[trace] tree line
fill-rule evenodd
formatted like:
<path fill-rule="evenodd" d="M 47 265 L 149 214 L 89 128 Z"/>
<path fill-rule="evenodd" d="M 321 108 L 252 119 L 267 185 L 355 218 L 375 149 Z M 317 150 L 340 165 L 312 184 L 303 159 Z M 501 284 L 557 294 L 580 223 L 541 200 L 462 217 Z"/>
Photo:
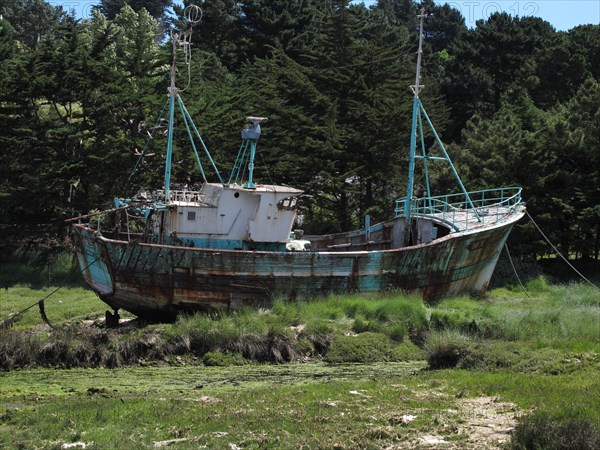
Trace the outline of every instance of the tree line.
<path fill-rule="evenodd" d="M 360 226 L 366 213 L 375 221 L 392 217 L 395 198 L 405 193 L 412 92 L 418 35 L 416 15 L 422 6 L 427 12 L 421 97 L 468 189 L 521 185 L 529 212 L 554 242 L 571 257 L 600 258 L 600 25 L 583 25 L 562 33 L 540 18 L 494 14 L 469 29 L 459 11 L 432 1 L 380 0 L 370 8 L 344 0 L 206 0 L 198 3 L 204 15 L 194 30 L 189 68 L 191 82 L 181 94 L 223 174 L 231 169 L 239 143 L 239 131 L 247 115 L 270 117 L 263 129 L 254 175 L 261 182 L 293 185 L 306 191 L 300 207 L 306 232 L 334 232 Z M 94 209 L 106 209 L 114 196 L 131 195 L 141 188 L 160 187 L 164 168 L 164 123 L 156 119 L 166 103 L 171 45 L 169 30 L 187 27 L 182 8 L 167 0 L 101 0 L 90 18 L 78 19 L 41 0 L 1 0 L 0 7 L 0 222 L 5 230 L 2 242 L 41 232 L 61 233 L 64 218 Z M 201 180 L 185 138 L 185 126 L 180 122 L 174 149 L 173 180 L 191 184 Z M 533 258 L 548 251 L 532 224 L 524 220 L 511 238 L 522 255 Z M 445 194 L 451 177 L 444 167 L 431 169 L 434 193 Z M 187 86 L 187 66 L 180 66 L 179 87 Z M 147 155 L 132 173 L 141 153 Z"/>

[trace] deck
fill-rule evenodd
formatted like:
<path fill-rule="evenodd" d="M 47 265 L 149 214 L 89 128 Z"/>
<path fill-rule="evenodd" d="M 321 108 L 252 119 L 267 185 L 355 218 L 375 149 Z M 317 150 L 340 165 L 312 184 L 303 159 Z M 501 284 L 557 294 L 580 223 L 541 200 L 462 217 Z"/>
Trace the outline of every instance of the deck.
<path fill-rule="evenodd" d="M 455 231 L 464 231 L 491 225 L 505 220 L 519 211 L 523 205 L 521 199 L 521 188 L 516 187 L 491 189 L 432 197 L 412 198 L 410 212 L 412 217 L 425 217 L 440 221 L 449 226 Z M 403 216 L 406 198 L 396 200 L 396 216 Z"/>

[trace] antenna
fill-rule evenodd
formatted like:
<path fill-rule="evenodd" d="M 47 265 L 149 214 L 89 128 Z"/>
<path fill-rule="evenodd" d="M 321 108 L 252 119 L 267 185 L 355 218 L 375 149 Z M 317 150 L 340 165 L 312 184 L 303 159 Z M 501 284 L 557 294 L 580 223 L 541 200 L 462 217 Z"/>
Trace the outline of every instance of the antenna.
<path fill-rule="evenodd" d="M 193 26 L 200 22 L 203 14 L 201 8 L 194 4 L 190 4 L 185 8 L 183 16 L 185 20 Z"/>
<path fill-rule="evenodd" d="M 172 64 L 173 68 L 177 63 L 176 58 L 178 46 L 183 49 L 184 59 L 182 63 L 188 66 L 188 82 L 185 88 L 179 91 L 185 91 L 189 86 L 191 82 L 191 40 L 193 28 L 196 25 L 201 21 L 203 14 L 201 8 L 193 4 L 187 6 L 184 11 L 183 16 L 184 20 L 188 24 L 186 29 L 176 34 L 172 29 L 170 33 L 173 49 L 173 59 Z M 174 77 L 176 70 L 172 70 L 172 76 Z"/>

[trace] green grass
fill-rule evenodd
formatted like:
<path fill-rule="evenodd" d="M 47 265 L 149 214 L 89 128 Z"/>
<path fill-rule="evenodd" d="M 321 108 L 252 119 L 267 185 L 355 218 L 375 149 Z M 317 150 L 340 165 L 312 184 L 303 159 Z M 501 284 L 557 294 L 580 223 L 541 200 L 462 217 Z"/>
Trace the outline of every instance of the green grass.
<path fill-rule="evenodd" d="M 548 450 L 575 449 L 600 449 L 600 428 L 576 409 L 562 410 L 556 414 L 541 412 L 530 415 L 520 421 L 513 432 L 510 448 L 516 450 L 526 450 L 532 448 L 543 448 Z"/>
<path fill-rule="evenodd" d="M 515 403 L 524 410 L 536 410 L 554 413 L 570 410 L 576 410 L 588 417 L 596 424 L 600 424 L 600 381 L 598 377 L 598 366 L 592 368 L 588 367 L 573 373 L 567 373 L 554 375 L 521 373 L 515 372 L 494 372 L 456 369 L 431 372 L 426 371 L 421 373 L 417 379 L 409 381 L 409 386 L 417 381 L 428 386 L 443 386 L 444 391 L 457 396 L 497 395 L 504 399 Z"/>
<path fill-rule="evenodd" d="M 119 365 L 189 353 L 201 357 L 208 352 L 232 353 L 257 362 L 286 362 L 304 358 L 325 357 L 330 349 L 334 350 L 336 363 L 372 360 L 396 360 L 399 346 L 406 344 L 422 346 L 439 334 L 438 344 L 446 343 L 451 335 L 466 336 L 472 344 L 469 352 L 460 352 L 462 357 L 469 354 L 472 360 L 479 356 L 490 368 L 515 367 L 515 360 L 524 359 L 519 353 L 532 355 L 552 349 L 568 353 L 600 352 L 600 297 L 593 288 L 585 285 L 550 286 L 541 278 L 529 283 L 530 298 L 521 293 L 503 289 L 493 290 L 487 299 L 479 300 L 468 297 L 448 299 L 428 308 L 416 297 L 393 294 L 378 297 L 373 295 L 335 296 L 323 300 L 297 303 L 277 301 L 271 310 L 257 310 L 248 309 L 227 313 L 204 314 L 181 318 L 173 324 L 154 325 L 140 330 L 109 333 L 68 326 L 81 320 L 101 317 L 107 308 L 91 291 L 80 288 L 63 288 L 46 301 L 46 311 L 49 318 L 73 344 L 68 349 L 60 350 L 60 336 L 49 335 L 54 347 L 47 349 L 45 358 L 36 358 L 52 365 L 51 355 L 57 355 L 57 364 L 69 367 L 88 366 L 94 363 L 83 355 L 83 363 L 77 355 L 88 351 L 86 340 L 92 339 L 109 352 L 91 359 L 107 364 Z M 12 313 L 32 304 L 53 290 L 16 286 L 3 293 L 3 310 Z M 18 319 L 14 326 L 15 331 L 39 328 L 42 323 L 36 306 Z M 497 345 L 483 345 L 480 341 L 512 343 L 509 350 L 501 351 Z M 34 348 L 36 343 L 21 338 L 23 346 Z M 385 349 L 368 354 L 368 346 Z M 363 349 L 359 348 L 368 335 L 371 340 Z M 439 355 L 443 358 L 443 346 L 438 345 Z M 347 337 L 357 334 L 365 338 L 353 339 Z M 29 359 L 35 365 L 36 356 Z M 461 365 L 456 359 L 452 364 Z M 10 364 L 4 367 L 20 367 Z M 462 364 L 471 367 L 472 363 Z"/>
<path fill-rule="evenodd" d="M 95 448 L 114 448 L 115 443 L 130 448 L 149 448 L 157 441 L 181 439 L 174 448 L 230 448 L 230 444 L 246 448 L 377 448 L 418 446 L 420 437 L 429 432 L 463 448 L 475 448 L 465 427 L 471 418 L 462 414 L 465 399 L 487 396 L 515 403 L 521 415 L 512 448 L 544 448 L 542 434 L 595 447 L 600 421 L 600 295 L 591 287 L 579 284 L 551 285 L 540 277 L 527 283 L 530 298 L 516 288 L 495 289 L 484 300 L 458 296 L 428 307 L 418 298 L 399 294 L 335 296 L 319 301 L 296 303 L 278 301 L 271 310 L 250 310 L 183 317 L 172 324 L 152 325 L 138 330 L 112 330 L 78 325 L 79 319 L 100 317 L 106 308 L 90 291 L 67 287 L 45 304 L 48 315 L 60 328 L 54 332 L 43 331 L 37 310 L 29 311 L 11 331 L 0 332 L 0 361 L 13 354 L 13 368 L 31 365 L 38 368 L 0 372 L 0 448 L 59 448 L 64 442 L 95 442 Z M 4 305 L 17 310 L 37 300 L 47 291 L 14 285 Z M 40 367 L 123 366 L 117 369 L 45 369 Z M 404 415 L 417 417 L 405 424 Z"/>
<path fill-rule="evenodd" d="M 381 448 L 402 444 L 406 447 L 418 442 L 419 436 L 434 433 L 459 444 L 468 437 L 458 430 L 471 418 L 454 414 L 464 399 L 485 395 L 516 403 L 521 411 L 536 409 L 552 416 L 561 412 L 576 410 L 591 423 L 598 423 L 600 406 L 597 372 L 589 369 L 575 374 L 532 376 L 524 374 L 504 374 L 462 370 L 423 371 L 420 363 L 377 363 L 365 365 L 328 365 L 320 364 L 258 365 L 231 367 L 137 367 L 111 370 L 93 369 L 60 371 L 40 369 L 22 371 L 1 375 L 2 389 L 0 393 L 0 445 L 4 448 L 51 448 L 65 442 L 95 442 L 95 448 L 112 448 L 116 445 L 132 448 L 148 448 L 158 441 L 181 438 L 187 439 L 174 448 L 196 448 L 200 445 L 216 448 L 228 448 L 230 444 L 253 448 L 330 448 L 334 447 Z M 417 419 L 407 424 L 401 424 L 402 415 L 413 415 Z"/>
<path fill-rule="evenodd" d="M 0 397 L 1 409 L 0 442 L 5 448 L 32 447 L 47 447 L 54 442 L 93 441 L 97 448 L 113 448 L 117 443 L 128 448 L 148 448 L 156 441 L 189 437 L 189 442 L 177 448 L 197 448 L 198 444 L 225 449 L 230 443 L 241 446 L 298 448 L 303 445 L 329 447 L 354 441 L 366 445 L 381 442 L 371 431 L 388 424 L 393 412 L 413 411 L 417 406 L 423 409 L 420 426 L 432 425 L 433 415 L 422 407 L 435 411 L 452 404 L 452 399 L 424 406 L 413 393 L 394 383 L 421 368 L 420 364 L 396 364 L 329 366 L 321 364 L 300 364 L 281 366 L 244 366 L 233 368 L 207 367 L 168 367 L 134 368 L 113 370 L 23 371 L 3 377 L 3 390 Z M 411 431 L 397 427 L 398 435 Z M 399 411 L 397 404 L 405 404 Z"/>
<path fill-rule="evenodd" d="M 61 324 L 84 319 L 95 319 L 102 316 L 106 310 L 111 309 L 104 303 L 89 289 L 81 287 L 63 287 L 45 301 L 46 314 L 51 323 Z M 59 287 L 41 288 L 37 289 L 23 285 L 16 285 L 0 291 L 0 320 L 6 319 L 9 315 L 14 314 L 36 303 L 56 290 Z M 14 329 L 31 329 L 43 324 L 37 305 L 21 315 L 15 322 Z"/>
<path fill-rule="evenodd" d="M 503 288 L 491 291 L 487 299 L 480 301 L 465 297 L 444 300 L 432 309 L 431 318 L 432 329 L 454 329 L 472 335 L 481 337 L 508 340 L 533 341 L 539 344 L 563 348 L 577 348 L 578 346 L 599 348 L 596 344 L 600 342 L 600 292 L 590 285 L 575 284 L 552 286 L 547 284 L 542 277 L 527 284 L 530 299 L 521 291 Z"/>

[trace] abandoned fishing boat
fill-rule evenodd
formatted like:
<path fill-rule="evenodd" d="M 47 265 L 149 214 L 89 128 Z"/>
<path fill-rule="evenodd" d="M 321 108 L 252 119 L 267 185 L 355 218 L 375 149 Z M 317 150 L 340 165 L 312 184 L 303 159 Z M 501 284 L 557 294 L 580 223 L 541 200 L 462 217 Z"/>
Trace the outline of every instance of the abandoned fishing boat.
<path fill-rule="evenodd" d="M 73 224 L 73 235 L 80 267 L 87 283 L 116 313 L 121 309 L 152 320 L 169 320 L 179 313 L 203 309 L 270 305 L 274 298 L 299 299 L 322 297 L 331 293 L 384 291 L 394 289 L 417 292 L 430 299 L 486 289 L 503 246 L 513 226 L 525 213 L 520 188 L 514 187 L 468 192 L 461 181 L 419 98 L 423 20 L 421 16 L 421 29 L 413 103 L 408 182 L 405 197 L 396 200 L 395 219 L 371 225 L 366 219 L 364 228 L 350 232 L 316 236 L 303 236 L 293 230 L 298 200 L 303 192 L 293 187 L 259 184 L 253 179 L 254 158 L 264 118 L 250 116 L 241 133 L 242 143 L 230 177 L 226 181 L 221 177 L 175 85 L 177 49 L 189 44 L 189 31 L 173 37 L 173 59 L 171 75 L 164 188 L 128 198 L 115 199 L 115 214 L 122 215 L 115 230 L 102 231 L 88 220 Z M 219 179 L 217 183 L 205 182 L 199 190 L 171 184 L 171 169 L 174 113 L 180 111 L 197 162 L 203 175 L 197 144 L 204 150 Z M 429 185 L 428 164 L 439 161 L 448 163 L 459 185 L 458 193 L 433 197 Z M 418 160 L 424 165 L 424 187 L 415 190 L 415 164 Z M 424 139 L 424 124 L 429 127 L 435 139 L 433 146 L 427 150 Z M 136 235 L 128 227 L 134 216 L 141 217 L 143 225 Z"/>

